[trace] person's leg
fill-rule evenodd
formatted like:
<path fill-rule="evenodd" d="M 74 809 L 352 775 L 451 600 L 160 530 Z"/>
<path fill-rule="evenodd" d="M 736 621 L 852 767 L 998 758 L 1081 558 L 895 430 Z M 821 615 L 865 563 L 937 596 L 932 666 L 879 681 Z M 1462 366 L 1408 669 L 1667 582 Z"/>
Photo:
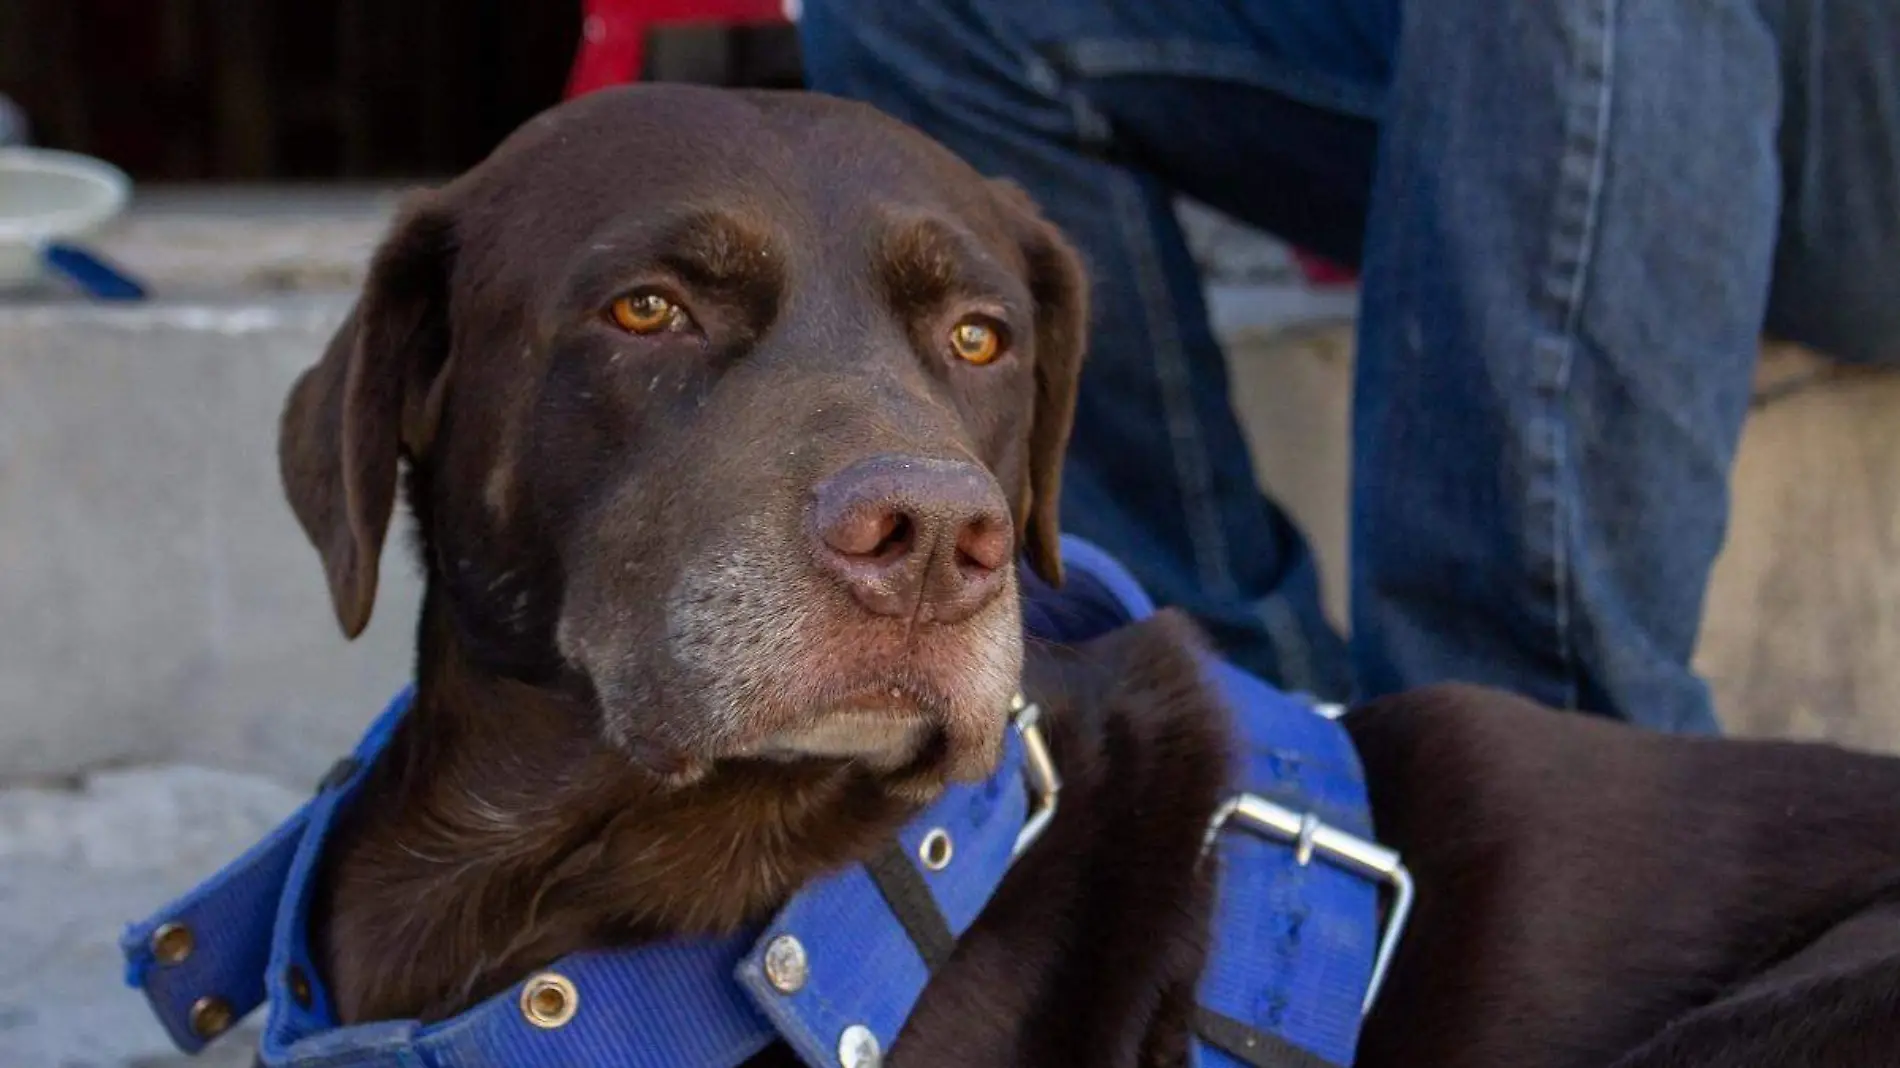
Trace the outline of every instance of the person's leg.
<path fill-rule="evenodd" d="M 1124 560 L 1160 602 L 1188 607 L 1237 662 L 1288 688 L 1340 699 L 1349 689 L 1344 646 L 1322 617 L 1315 563 L 1299 533 L 1260 492 L 1228 397 L 1225 364 L 1206 317 L 1200 278 L 1172 212 L 1172 194 L 1179 189 L 1343 259 L 1357 259 L 1375 132 L 1372 122 L 1391 19 L 1374 17 L 1381 4 L 1310 0 L 1255 5 L 1078 0 L 1025 5 L 1017 0 L 806 0 L 801 27 L 809 80 L 814 89 L 864 100 L 923 129 L 983 171 L 1019 182 L 1081 249 L 1094 277 L 1092 340 L 1064 484 L 1064 525 Z"/>
<path fill-rule="evenodd" d="M 1887 0 L 1789 0 L 1776 19 L 1783 57 L 1785 97 L 1779 143 L 1783 167 L 1783 208 L 1767 322 L 1768 332 L 1840 359 L 1862 363 L 1900 362 L 1900 7 Z"/>
<path fill-rule="evenodd" d="M 1560 707 L 1594 710 L 1665 730 L 1715 730 L 1709 693 L 1690 665 L 1710 570 L 1725 533 L 1730 469 L 1747 405 L 1775 254 L 1779 196 L 1776 132 L 1782 94 L 1776 36 L 1750 0 L 1644 3 L 1592 0 L 1501 7 L 1492 0 L 1438 0 L 1408 5 L 1369 229 L 1355 417 L 1354 648 L 1361 683 L 1374 695 L 1448 677 L 1504 686 Z"/>

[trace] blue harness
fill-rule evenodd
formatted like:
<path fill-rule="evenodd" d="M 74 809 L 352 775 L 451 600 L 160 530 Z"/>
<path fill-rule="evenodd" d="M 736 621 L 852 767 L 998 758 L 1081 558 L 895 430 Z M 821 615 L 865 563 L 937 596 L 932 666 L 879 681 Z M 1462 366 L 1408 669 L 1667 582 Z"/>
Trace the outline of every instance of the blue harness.
<path fill-rule="evenodd" d="M 276 830 L 204 884 L 124 933 L 128 984 L 142 989 L 177 1046 L 190 1053 L 268 1001 L 258 1061 L 267 1068 L 576 1068 L 729 1068 L 782 1040 L 811 1068 L 874 1068 L 891 1047 L 926 985 L 1056 807 L 1059 792 L 1032 706 L 1020 703 L 999 771 L 983 784 L 951 787 L 877 856 L 805 887 L 764 928 L 735 935 L 574 954 L 454 1018 L 426 1024 L 403 1020 L 338 1027 L 311 956 L 307 933 L 314 877 L 327 833 L 402 720 L 412 694 L 400 694 L 306 804 Z M 1222 661 L 1207 668 L 1233 709 L 1245 744 L 1240 783 L 1207 832 L 1222 867 L 1210 957 L 1202 978 L 1192 1063 L 1207 1068 L 1324 1068 L 1350 1065 L 1359 1030 L 1410 908 L 1411 883 L 1396 855 L 1373 843 L 1361 769 L 1346 733 L 1325 710 L 1280 692 Z M 1068 581 L 1059 594 L 1026 575 L 1025 621 L 1029 633 L 1048 641 L 1079 642 L 1153 613 L 1153 604 L 1123 568 L 1089 543 L 1064 538 Z M 1392 890 L 1382 929 L 1380 884 Z"/>

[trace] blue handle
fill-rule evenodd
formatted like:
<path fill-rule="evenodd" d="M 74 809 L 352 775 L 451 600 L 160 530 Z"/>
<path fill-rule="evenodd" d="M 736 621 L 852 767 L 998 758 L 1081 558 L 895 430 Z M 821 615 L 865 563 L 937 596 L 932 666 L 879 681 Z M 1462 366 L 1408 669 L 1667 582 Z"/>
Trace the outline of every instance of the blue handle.
<path fill-rule="evenodd" d="M 145 287 L 125 272 L 113 266 L 94 253 L 74 245 L 52 241 L 43 247 L 42 259 L 51 269 L 67 278 L 96 299 L 112 301 L 135 301 L 145 299 Z"/>

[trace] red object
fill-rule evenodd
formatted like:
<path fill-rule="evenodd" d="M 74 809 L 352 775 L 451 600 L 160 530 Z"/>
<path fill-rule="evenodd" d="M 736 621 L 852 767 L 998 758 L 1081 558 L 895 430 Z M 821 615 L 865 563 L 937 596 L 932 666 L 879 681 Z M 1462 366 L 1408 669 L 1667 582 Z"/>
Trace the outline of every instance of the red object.
<path fill-rule="evenodd" d="M 585 0 L 582 39 L 565 94 L 569 99 L 604 87 L 641 80 L 648 33 L 657 26 L 698 23 L 731 25 L 787 22 L 787 0 Z"/>
<path fill-rule="evenodd" d="M 1308 284 L 1317 287 L 1349 287 L 1357 284 L 1358 278 L 1357 272 L 1327 259 L 1295 248 L 1292 253 Z"/>

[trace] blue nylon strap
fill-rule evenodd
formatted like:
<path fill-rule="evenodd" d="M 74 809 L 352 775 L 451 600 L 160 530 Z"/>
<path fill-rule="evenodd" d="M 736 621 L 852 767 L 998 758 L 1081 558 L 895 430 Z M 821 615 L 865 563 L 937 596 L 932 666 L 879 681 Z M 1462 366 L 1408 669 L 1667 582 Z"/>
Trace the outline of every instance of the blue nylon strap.
<path fill-rule="evenodd" d="M 889 1050 L 929 980 L 929 968 L 866 868 L 856 865 L 808 886 L 763 929 L 736 936 L 571 955 L 549 966 L 579 990 L 579 1009 L 564 1027 L 539 1029 L 521 1012 L 522 983 L 451 1019 L 426 1026 L 409 1020 L 338 1028 L 306 941 L 310 902 L 326 832 L 396 728 L 410 701 L 407 691 L 396 698 L 358 746 L 355 764 L 249 853 L 124 936 L 128 982 L 143 989 L 176 1044 L 193 1053 L 204 1044 L 190 1029 L 191 1005 L 208 994 L 225 998 L 239 1016 L 270 1000 L 261 1055 L 268 1068 L 505 1068 L 610 1063 L 627 1068 L 728 1068 L 783 1039 L 813 1068 L 840 1068 L 839 1041 L 846 1027 L 863 1026 Z M 1218 840 L 1222 873 L 1213 953 L 1200 990 L 1203 1008 L 1332 1064 L 1349 1065 L 1377 936 L 1377 898 L 1372 886 L 1321 862 L 1298 865 L 1292 848 L 1231 829 Z M 1344 731 L 1306 705 L 1221 662 L 1208 668 L 1234 708 L 1246 746 L 1243 788 L 1356 834 L 1366 835 L 1368 816 L 1361 770 Z M 954 787 L 900 833 L 898 845 L 953 937 L 975 922 L 1005 872 L 1027 809 L 1021 739 L 1010 730 L 1002 769 L 983 785 Z M 1153 613 L 1153 604 L 1120 566 L 1085 541 L 1063 539 L 1071 580 L 1059 595 L 1025 574 L 1027 628 L 1045 641 L 1082 641 Z M 782 934 L 797 937 L 805 950 L 810 977 L 789 994 L 772 987 L 763 965 L 767 947 Z M 155 960 L 150 942 L 162 924 L 187 923 L 197 944 L 185 961 L 167 966 Z M 952 861 L 938 873 L 916 863 L 924 838 L 938 828 L 955 844 Z M 1248 1063 L 1200 1042 L 1193 1061 L 1214 1068 Z M 306 1005 L 291 994 L 293 969 L 308 983 Z"/>
<path fill-rule="evenodd" d="M 191 1029 L 191 1009 L 201 998 L 220 997 L 231 1007 L 234 1018 L 248 1014 L 264 1002 L 269 988 L 283 986 L 282 970 L 270 968 L 279 901 L 290 882 L 291 868 L 315 816 L 335 803 L 328 789 L 300 808 L 267 837 L 193 891 L 171 903 L 144 922 L 128 926 L 120 939 L 128 985 L 143 989 L 155 1013 L 176 1045 L 185 1052 L 198 1052 L 206 1042 Z M 359 769 L 384 747 L 407 708 L 412 693 L 405 688 L 370 727 L 353 756 Z M 159 929 L 171 923 L 185 926 L 193 946 L 184 960 L 169 965 L 156 959 L 152 942 Z"/>
<path fill-rule="evenodd" d="M 1335 1065 L 1352 1062 L 1379 934 L 1379 901 L 1373 884 L 1318 860 L 1300 866 L 1292 846 L 1264 840 L 1232 825 L 1216 841 L 1221 870 L 1211 954 L 1198 992 L 1202 1006 Z M 1359 761 L 1344 727 L 1316 713 L 1308 702 L 1283 693 L 1224 661 L 1210 659 L 1206 668 L 1234 714 L 1245 756 L 1234 789 L 1248 791 L 1360 837 L 1371 837 L 1369 802 Z M 1026 619 L 1032 632 L 1073 641 L 1086 640 L 1153 614 L 1154 604 L 1120 563 L 1086 542 L 1065 537 L 1064 558 L 1069 574 L 1062 592 L 1033 588 Z M 1242 1068 L 1247 1062 L 1202 1041 L 1195 1058 L 1209 1068 Z"/>
<path fill-rule="evenodd" d="M 862 868 L 855 866 L 798 895 L 761 936 L 759 947 L 738 969 L 741 981 L 807 1065 L 839 1068 L 839 1041 L 844 1029 L 854 1024 L 870 1028 L 882 1049 L 889 1050 L 929 979 L 926 964 Z M 920 871 L 953 935 L 961 936 L 975 920 L 1008 869 L 1016 835 L 1027 815 L 1027 796 L 1021 787 L 1022 743 L 1013 729 L 1006 736 L 1005 766 L 1015 769 L 982 785 L 959 790 L 963 798 L 949 807 L 939 802 L 899 835 L 906 857 L 917 858 L 924 837 L 933 827 L 947 830 L 955 847 L 951 863 L 941 872 Z M 806 988 L 788 997 L 772 989 L 763 971 L 763 948 L 780 934 L 795 934 L 808 949 L 811 978 Z"/>
<path fill-rule="evenodd" d="M 1299 865 L 1292 845 L 1268 841 L 1230 823 L 1216 842 L 1221 868 L 1213 945 L 1198 993 L 1202 1006 L 1284 1040 L 1335 1065 L 1351 1064 L 1361 1023 L 1361 1003 L 1369 983 L 1379 935 L 1379 900 L 1375 884 L 1318 859 Z M 1220 663 L 1212 668 L 1236 714 L 1246 746 L 1244 780 L 1249 791 L 1361 837 L 1369 837 L 1366 794 L 1360 766 L 1345 731 L 1301 701 L 1278 692 L 1241 671 Z M 1239 1068 L 1248 1063 L 1204 1043 L 1200 1062 L 1210 1068 Z"/>
<path fill-rule="evenodd" d="M 750 944 L 744 935 L 725 939 L 681 940 L 628 951 L 581 953 L 564 958 L 553 967 L 580 992 L 576 1015 L 568 1026 L 544 1030 L 529 1023 L 520 1009 L 521 983 L 448 1020 L 427 1026 L 408 1020 L 319 1029 L 284 1045 L 275 1006 L 266 1032 L 279 1042 L 278 1050 L 263 1050 L 262 1063 L 310 1068 L 505 1068 L 607 1064 L 636 1068 L 661 1065 L 690 1066 L 738 1065 L 776 1038 L 769 1024 L 752 1008 L 729 975 Z"/>
<path fill-rule="evenodd" d="M 270 1001 L 260 1051 L 267 1065 L 273 1062 L 295 1038 L 332 1026 L 334 1015 L 327 992 L 312 959 L 307 936 L 309 917 L 322 853 L 338 814 L 355 794 L 408 709 L 410 693 L 403 694 L 372 731 L 373 744 L 361 745 L 340 774 L 333 772 L 311 804 L 306 829 L 296 849 L 278 899 L 271 937 L 271 952 L 265 982 Z M 302 978 L 308 991 L 307 1003 L 300 1002 L 291 992 L 292 971 Z"/>
<path fill-rule="evenodd" d="M 190 1027 L 191 1006 L 204 996 L 222 997 L 241 1015 L 263 1003 L 277 898 L 308 820 L 307 804 L 262 842 L 257 844 L 208 882 L 170 904 L 149 920 L 128 926 L 120 938 L 128 985 L 143 989 L 158 1019 L 179 1049 L 196 1053 L 205 1043 Z M 181 924 L 194 945 L 187 959 L 174 964 L 160 964 L 151 946 L 160 927 Z"/>

